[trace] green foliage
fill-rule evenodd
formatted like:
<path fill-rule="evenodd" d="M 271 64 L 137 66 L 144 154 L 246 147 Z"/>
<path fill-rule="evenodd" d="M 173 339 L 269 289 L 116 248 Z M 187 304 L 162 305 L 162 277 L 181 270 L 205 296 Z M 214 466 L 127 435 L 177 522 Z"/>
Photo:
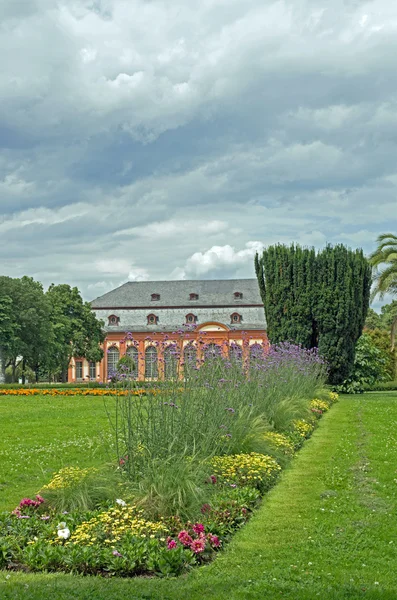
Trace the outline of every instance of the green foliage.
<path fill-rule="evenodd" d="M 368 308 L 371 282 L 371 269 L 361 250 L 351 251 L 342 245 L 328 246 L 316 254 L 314 249 L 306 249 L 293 245 L 289 248 L 282 245 L 268 247 L 260 257 L 255 256 L 255 268 L 265 309 L 270 342 L 289 341 L 300 344 L 306 348 L 318 347 L 321 355 L 325 357 L 329 366 L 329 381 L 333 384 L 339 384 L 350 375 L 354 364 L 355 343 L 361 334 Z"/>
<path fill-rule="evenodd" d="M 185 455 L 171 454 L 168 458 L 149 460 L 140 477 L 130 482 L 128 486 L 129 491 L 136 504 L 144 508 L 145 512 L 151 518 L 157 519 L 161 516 L 166 517 L 177 515 L 184 519 L 192 519 L 197 515 L 202 504 L 208 500 L 211 489 L 207 482 L 210 474 L 209 466 L 186 453 Z"/>
<path fill-rule="evenodd" d="M 46 504 L 50 509 L 60 513 L 67 511 L 69 512 L 78 510 L 85 511 L 93 510 L 107 501 L 113 500 L 118 486 L 122 483 L 119 473 L 109 467 L 100 469 L 92 468 L 65 467 L 53 476 L 52 480 L 40 490 L 40 494 L 45 498 Z"/>
<path fill-rule="evenodd" d="M 388 378 L 387 361 L 385 353 L 377 347 L 371 335 L 367 333 L 361 336 L 357 343 L 353 372 L 349 378 L 344 381 L 342 385 L 335 388 L 339 391 L 346 393 L 362 393 L 366 386 L 372 386 L 375 382 L 384 380 Z"/>
<path fill-rule="evenodd" d="M 84 303 L 77 287 L 72 288 L 66 284 L 56 285 L 52 284 L 46 293 L 51 305 L 51 320 L 53 324 L 55 335 L 52 357 L 53 358 L 52 369 L 59 367 L 65 382 L 68 366 L 72 356 L 79 356 L 95 362 L 101 360 L 103 356 L 103 350 L 99 347 L 106 337 L 102 328 L 103 323 L 97 319 L 88 302 Z"/>

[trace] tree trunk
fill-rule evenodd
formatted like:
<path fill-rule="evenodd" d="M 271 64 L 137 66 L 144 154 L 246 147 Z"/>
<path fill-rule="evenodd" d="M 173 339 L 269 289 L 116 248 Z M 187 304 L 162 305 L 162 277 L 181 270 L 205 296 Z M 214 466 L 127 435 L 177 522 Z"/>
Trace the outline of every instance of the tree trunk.
<path fill-rule="evenodd" d="M 15 359 L 12 363 L 12 383 L 16 383 L 16 361 Z"/>
<path fill-rule="evenodd" d="M 25 374 L 26 364 L 26 360 L 27 359 L 23 358 L 22 363 L 22 384 L 25 384 L 26 378 Z"/>
<path fill-rule="evenodd" d="M 3 357 L 3 352 L 1 348 L 0 349 L 0 384 L 6 383 L 5 382 L 5 361 Z"/>

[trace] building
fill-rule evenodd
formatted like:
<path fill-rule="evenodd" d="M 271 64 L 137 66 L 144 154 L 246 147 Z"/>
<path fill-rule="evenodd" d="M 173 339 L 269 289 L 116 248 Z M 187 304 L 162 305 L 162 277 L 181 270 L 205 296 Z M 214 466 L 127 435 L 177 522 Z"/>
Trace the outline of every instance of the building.
<path fill-rule="evenodd" d="M 247 361 L 256 348 L 266 348 L 268 344 L 264 309 L 256 279 L 235 279 L 231 280 L 198 280 L 129 282 L 95 299 L 91 304 L 96 316 L 105 322 L 106 339 L 104 343 L 104 358 L 99 364 L 91 363 L 81 358 L 72 359 L 69 371 L 69 381 L 92 380 L 107 381 L 122 356 L 126 354 L 132 357 L 136 368 L 135 376 L 138 380 L 151 379 L 162 379 L 178 372 L 182 377 L 184 365 L 187 360 L 196 362 L 202 360 L 207 352 L 233 356 L 238 360 Z"/>

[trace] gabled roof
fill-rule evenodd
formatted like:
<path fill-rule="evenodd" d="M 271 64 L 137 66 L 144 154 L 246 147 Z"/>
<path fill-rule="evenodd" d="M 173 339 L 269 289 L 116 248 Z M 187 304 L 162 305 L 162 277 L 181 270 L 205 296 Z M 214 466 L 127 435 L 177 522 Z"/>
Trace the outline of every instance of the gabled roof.
<path fill-rule="evenodd" d="M 232 307 L 241 306 L 263 306 L 257 280 L 253 279 L 198 280 L 156 281 L 128 282 L 113 290 L 97 298 L 90 303 L 93 309 L 139 308 L 169 307 L 228 306 Z M 160 300 L 151 300 L 152 294 L 160 294 Z M 189 299 L 192 293 L 198 294 L 198 300 Z M 242 292 L 242 298 L 235 298 L 234 292 Z"/>

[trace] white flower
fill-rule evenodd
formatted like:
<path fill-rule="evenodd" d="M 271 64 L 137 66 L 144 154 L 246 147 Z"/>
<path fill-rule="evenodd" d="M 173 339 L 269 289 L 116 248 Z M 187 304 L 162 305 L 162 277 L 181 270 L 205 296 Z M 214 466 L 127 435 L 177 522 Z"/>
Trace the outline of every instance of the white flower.
<path fill-rule="evenodd" d="M 66 528 L 66 524 L 65 522 L 61 522 L 57 525 L 57 529 L 62 529 Z"/>
<path fill-rule="evenodd" d="M 63 539 L 68 539 L 70 536 L 70 532 L 69 528 L 58 529 L 58 537 L 59 537 Z"/>
<path fill-rule="evenodd" d="M 126 502 L 124 500 L 120 499 L 116 499 L 116 503 L 121 506 L 125 507 L 126 506 Z"/>

